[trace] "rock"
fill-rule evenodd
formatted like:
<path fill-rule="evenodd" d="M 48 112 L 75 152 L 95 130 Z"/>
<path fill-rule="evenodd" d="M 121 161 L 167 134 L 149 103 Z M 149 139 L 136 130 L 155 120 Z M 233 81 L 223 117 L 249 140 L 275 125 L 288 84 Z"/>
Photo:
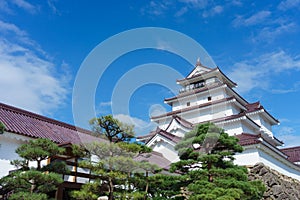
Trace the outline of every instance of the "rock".
<path fill-rule="evenodd" d="M 278 197 L 283 191 L 282 187 L 279 185 L 274 185 L 271 190 L 272 190 L 272 194 L 276 197 Z"/>
<path fill-rule="evenodd" d="M 300 198 L 300 182 L 297 180 L 286 176 L 274 170 L 273 170 L 261 163 L 259 163 L 250 168 L 249 175 L 249 180 L 260 180 L 265 184 L 266 188 L 266 190 L 263 196 L 263 200 L 299 200 Z"/>

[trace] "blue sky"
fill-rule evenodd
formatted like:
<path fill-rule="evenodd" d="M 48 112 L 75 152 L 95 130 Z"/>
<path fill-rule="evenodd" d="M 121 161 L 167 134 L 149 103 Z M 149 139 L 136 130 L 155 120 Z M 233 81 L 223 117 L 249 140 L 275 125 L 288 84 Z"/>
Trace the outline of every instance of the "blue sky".
<path fill-rule="evenodd" d="M 260 101 L 268 111 L 281 121 L 281 125 L 274 128 L 274 134 L 288 145 L 300 145 L 300 47 L 300 0 L 266 1 L 208 1 L 204 0 L 118 1 L 90 1 L 50 0 L 46 1 L 20 0 L 1 0 L 0 8 L 0 101 L 12 105 L 36 112 L 74 125 L 72 110 L 72 93 L 75 80 L 82 63 L 96 46 L 111 37 L 124 31 L 144 27 L 162 27 L 183 33 L 201 44 L 217 65 L 234 81 L 238 83 L 238 91 L 250 102 Z M 158 63 L 168 66 L 184 76 L 192 70 L 193 66 L 180 56 L 163 50 L 173 46 L 163 40 L 157 40 L 158 49 L 143 49 L 132 51 L 115 59 L 102 75 L 95 91 L 95 109 L 98 115 L 111 114 L 113 105 L 112 97 L 117 86 L 125 84 L 119 81 L 137 67 L 149 63 Z M 137 134 L 144 133 L 153 126 L 149 121 L 149 115 L 154 112 L 171 109 L 163 104 L 163 99 L 174 95 L 170 87 L 176 89 L 175 77 L 162 74 L 171 84 L 167 87 L 156 82 L 138 85 L 136 90 L 131 94 L 129 99 L 118 98 L 119 105 L 127 110 L 117 110 L 114 114 L 124 121 L 135 123 Z M 134 39 L 113 46 L 111 51 L 129 43 L 135 43 Z M 139 79 L 145 79 L 152 74 L 143 74 Z"/>

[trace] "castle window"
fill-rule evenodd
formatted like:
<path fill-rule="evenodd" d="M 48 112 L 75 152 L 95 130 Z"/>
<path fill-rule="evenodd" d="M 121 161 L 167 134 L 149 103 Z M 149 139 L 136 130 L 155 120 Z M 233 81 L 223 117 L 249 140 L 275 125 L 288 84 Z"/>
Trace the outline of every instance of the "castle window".
<path fill-rule="evenodd" d="M 212 98 L 213 97 L 209 96 L 207 97 L 208 101 L 211 101 Z"/>
<path fill-rule="evenodd" d="M 190 106 L 190 102 L 186 102 L 188 103 L 185 105 Z"/>

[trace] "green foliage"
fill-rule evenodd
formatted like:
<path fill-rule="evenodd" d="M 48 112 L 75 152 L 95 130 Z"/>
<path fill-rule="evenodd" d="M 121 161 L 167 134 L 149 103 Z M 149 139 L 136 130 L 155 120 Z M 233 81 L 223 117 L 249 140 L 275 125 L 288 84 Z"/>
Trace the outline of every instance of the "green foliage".
<path fill-rule="evenodd" d="M 81 190 L 76 191 L 72 191 L 71 196 L 76 199 L 79 200 L 97 200 L 98 197 L 102 195 L 106 195 L 103 193 L 101 193 L 101 185 L 102 185 L 99 181 L 99 180 L 92 183 L 88 183 L 83 185 L 81 189 Z"/>
<path fill-rule="evenodd" d="M 116 119 L 111 116 L 113 115 L 106 115 L 108 116 L 103 116 L 90 120 L 90 125 L 91 125 L 94 132 L 101 135 L 106 137 L 110 142 L 130 141 L 134 136 L 134 132 L 133 130 L 134 126 L 132 125 L 125 124 Z"/>
<path fill-rule="evenodd" d="M 5 130 L 5 126 L 0 120 L 0 134 L 3 134 Z"/>
<path fill-rule="evenodd" d="M 87 160 L 80 162 L 80 166 L 91 170 L 93 174 L 99 175 L 99 179 L 94 182 L 84 186 L 81 190 L 72 193 L 72 197 L 79 199 L 88 199 L 103 195 L 108 195 L 111 200 L 113 197 L 123 199 L 130 198 L 139 199 L 145 196 L 145 192 L 144 191 L 148 182 L 148 178 L 140 174 L 150 173 L 154 173 L 160 170 L 157 166 L 146 162 L 139 162 L 134 160 L 134 157 L 142 153 L 147 152 L 150 150 L 141 144 L 124 142 L 112 143 L 96 143 L 88 144 L 85 147 L 91 154 L 97 157 L 97 162 L 92 162 L 91 160 Z M 106 194 L 102 192 L 105 187 Z M 136 173 L 138 176 L 131 176 Z"/>
<path fill-rule="evenodd" d="M 21 192 L 16 193 L 12 194 L 9 198 L 9 200 L 48 200 L 48 198 L 46 194 L 38 193 Z"/>
<path fill-rule="evenodd" d="M 85 148 L 86 147 L 82 145 L 72 144 L 72 153 L 75 157 L 80 158 L 86 158 L 91 156 L 89 151 Z"/>
<path fill-rule="evenodd" d="M 40 139 L 31 140 L 27 143 L 29 144 L 24 144 L 17 148 L 16 151 L 19 155 L 21 157 L 27 161 L 36 161 L 37 163 L 37 169 L 40 170 L 41 168 L 41 161 L 46 159 L 52 156 L 63 153 L 64 152 L 64 148 L 59 147 L 49 139 L 39 138 Z"/>
<path fill-rule="evenodd" d="M 52 191 L 55 191 L 58 185 L 62 183 L 63 181 L 60 175 L 51 172 L 49 173 L 44 173 L 40 171 L 32 170 L 28 170 L 30 171 L 16 171 L 16 172 L 5 177 L 0 180 L 0 184 L 4 187 L 9 190 L 14 190 L 14 192 L 18 192 L 39 193 L 43 193 L 45 194 Z"/>
<path fill-rule="evenodd" d="M 64 149 L 59 147 L 54 143 L 47 139 L 38 139 L 34 140 L 31 140 L 26 144 L 21 145 L 16 151 L 23 160 L 15 160 L 11 162 L 14 165 L 20 169 L 7 176 L 0 179 L 0 186 L 5 189 L 9 191 L 13 190 L 14 194 L 8 199 L 36 199 L 41 200 L 48 199 L 47 194 L 48 193 L 56 190 L 59 184 L 63 183 L 62 175 L 53 172 L 63 173 L 67 173 L 67 168 L 65 162 L 54 162 L 47 166 L 41 168 L 41 161 L 54 155 L 63 153 Z M 28 164 L 29 161 L 36 161 L 37 165 L 36 169 L 33 168 L 29 169 Z M 45 171 L 51 171 L 49 172 L 43 172 Z"/>
<path fill-rule="evenodd" d="M 195 129 L 185 135 L 182 141 L 177 144 L 175 148 L 179 153 L 181 159 L 179 162 L 172 164 L 171 171 L 177 171 L 187 175 L 190 180 L 187 185 L 189 193 L 189 199 L 217 200 L 236 200 L 240 199 L 245 200 L 257 200 L 262 198 L 263 193 L 265 190 L 264 185 L 259 181 L 248 181 L 247 170 L 246 168 L 234 165 L 233 162 L 235 153 L 243 151 L 242 147 L 237 142 L 239 141 L 234 137 L 230 136 L 221 129 L 211 123 L 198 125 Z"/>

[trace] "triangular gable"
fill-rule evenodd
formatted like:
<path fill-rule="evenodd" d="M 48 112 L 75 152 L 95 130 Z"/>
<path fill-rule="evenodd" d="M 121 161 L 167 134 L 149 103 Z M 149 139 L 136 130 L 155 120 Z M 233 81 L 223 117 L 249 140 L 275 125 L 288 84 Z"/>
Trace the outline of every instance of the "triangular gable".
<path fill-rule="evenodd" d="M 185 78 L 190 78 L 199 74 L 201 74 L 209 71 L 212 69 L 206 68 L 207 67 L 200 65 L 202 66 L 197 66 L 191 71 L 193 72 L 189 72 L 191 73 Z"/>
<path fill-rule="evenodd" d="M 202 63 L 201 63 L 199 58 L 198 57 L 197 62 L 194 69 L 190 72 L 186 78 L 190 78 L 196 75 L 206 72 L 210 71 L 211 69 L 207 67 L 202 65 Z"/>
<path fill-rule="evenodd" d="M 176 115 L 172 116 L 172 119 L 169 124 L 165 130 L 165 131 L 170 133 L 179 137 L 183 137 L 185 133 L 190 131 L 192 129 L 193 125 L 193 124 L 183 119 Z"/>

